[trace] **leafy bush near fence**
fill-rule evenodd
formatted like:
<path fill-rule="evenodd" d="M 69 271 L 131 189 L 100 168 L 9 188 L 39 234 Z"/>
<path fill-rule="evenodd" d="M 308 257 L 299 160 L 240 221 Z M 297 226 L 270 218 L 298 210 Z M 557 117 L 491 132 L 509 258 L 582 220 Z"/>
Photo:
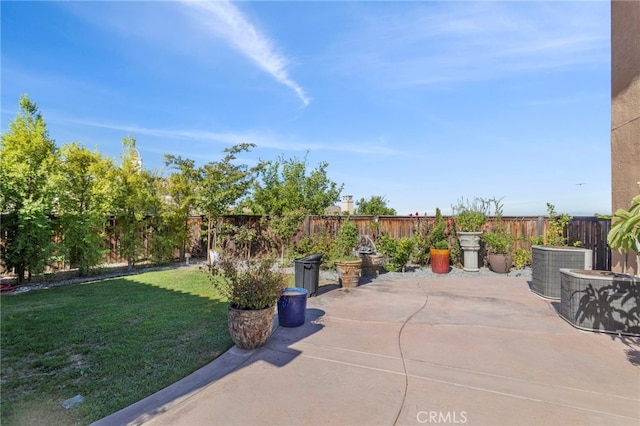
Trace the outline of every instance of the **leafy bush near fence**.
<path fill-rule="evenodd" d="M 527 249 L 517 249 L 513 254 L 512 258 L 514 267 L 517 269 L 520 269 L 531 265 L 532 261 L 532 255 L 531 250 Z"/>
<path fill-rule="evenodd" d="M 410 258 L 414 248 L 414 239 L 407 237 L 396 239 L 387 236 L 383 236 L 380 241 L 379 246 L 379 251 L 387 257 L 385 265 L 386 269 L 393 272 L 398 271 L 404 272 L 405 267 Z"/>

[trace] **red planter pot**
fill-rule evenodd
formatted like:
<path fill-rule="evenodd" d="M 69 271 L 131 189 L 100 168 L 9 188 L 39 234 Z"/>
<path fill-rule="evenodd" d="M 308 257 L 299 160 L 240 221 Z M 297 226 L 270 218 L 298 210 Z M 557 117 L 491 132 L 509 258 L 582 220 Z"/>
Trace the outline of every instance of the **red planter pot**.
<path fill-rule="evenodd" d="M 444 274 L 449 272 L 450 253 L 449 249 L 438 249 L 430 248 L 430 258 L 432 271 L 435 273 Z"/>

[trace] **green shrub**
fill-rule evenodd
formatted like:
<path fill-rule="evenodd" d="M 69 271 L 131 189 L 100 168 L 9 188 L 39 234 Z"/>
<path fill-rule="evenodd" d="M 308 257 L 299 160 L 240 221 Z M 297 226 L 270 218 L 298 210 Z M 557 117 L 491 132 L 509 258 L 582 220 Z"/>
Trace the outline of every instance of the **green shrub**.
<path fill-rule="evenodd" d="M 481 237 L 489 253 L 496 254 L 509 254 L 512 250 L 512 239 L 509 228 L 505 224 L 502 219 L 502 215 L 503 207 L 502 209 L 501 199 L 494 199 L 489 200 L 489 202 L 493 203 L 495 212 L 495 220 L 492 227 L 487 231 Z"/>
<path fill-rule="evenodd" d="M 517 270 L 531 265 L 532 261 L 532 257 L 531 250 L 521 248 L 516 250 L 515 251 L 512 257 L 514 266 Z"/>
<path fill-rule="evenodd" d="M 321 265 L 325 265 L 333 261 L 333 249 L 334 241 L 328 233 L 315 233 L 311 235 L 301 238 L 294 246 L 290 248 L 286 255 L 291 260 L 303 257 L 312 254 L 320 253 L 324 254 Z"/>
<path fill-rule="evenodd" d="M 481 198 L 474 198 L 473 202 L 465 202 L 463 197 L 459 201 L 457 206 L 452 206 L 453 214 L 455 218 L 455 225 L 457 230 L 463 232 L 480 232 L 486 223 L 488 218 L 487 214 L 488 212 L 489 200 L 485 200 Z"/>
<path fill-rule="evenodd" d="M 441 249 L 445 249 L 449 248 L 448 238 L 446 234 L 447 229 L 447 225 L 446 221 L 442 218 L 441 212 L 439 208 L 436 208 L 435 223 L 431 229 L 429 234 L 430 246 L 432 248 Z"/>
<path fill-rule="evenodd" d="M 357 227 L 354 221 L 347 219 L 342 224 L 338 232 L 334 247 L 335 259 L 347 259 L 356 257 L 355 250 L 359 242 L 359 233 Z"/>
<path fill-rule="evenodd" d="M 385 266 L 389 271 L 400 271 L 404 272 L 405 267 L 409 260 L 414 248 L 414 240 L 408 237 L 404 237 L 399 239 L 395 239 L 387 236 L 383 236 L 379 245 L 380 247 L 380 252 L 387 256 L 387 260 Z"/>
<path fill-rule="evenodd" d="M 568 246 L 567 238 L 564 235 L 564 230 L 567 224 L 571 221 L 572 217 L 566 214 L 559 215 L 555 212 L 555 208 L 553 204 L 547 202 L 547 208 L 549 219 L 548 229 L 544 237 L 544 246 Z"/>
<path fill-rule="evenodd" d="M 413 237 L 413 248 L 411 258 L 413 262 L 419 265 L 425 265 L 429 263 L 430 257 L 430 243 L 426 235 L 421 233 L 415 233 Z"/>

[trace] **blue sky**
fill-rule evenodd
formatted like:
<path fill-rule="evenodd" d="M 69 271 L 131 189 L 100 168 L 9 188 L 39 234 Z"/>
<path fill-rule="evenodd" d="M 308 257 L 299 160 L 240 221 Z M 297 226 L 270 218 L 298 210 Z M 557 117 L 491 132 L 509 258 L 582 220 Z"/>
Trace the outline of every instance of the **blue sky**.
<path fill-rule="evenodd" d="M 502 197 L 505 215 L 545 215 L 548 201 L 560 212 L 581 215 L 610 214 L 610 3 L 604 0 L 583 2 L 463 1 L 308 1 L 182 2 L 1 1 L 1 116 L 2 133 L 16 116 L 19 98 L 26 93 L 37 103 L 57 145 L 75 141 L 115 159 L 120 157 L 122 137 L 134 136 L 146 168 L 162 170 L 165 152 L 194 160 L 200 165 L 219 159 L 224 148 L 240 142 L 253 142 L 258 146 L 240 159 L 247 164 L 279 157 L 307 159 L 310 168 L 327 161 L 329 177 L 356 199 L 383 196 L 399 214 L 433 214 L 437 206 L 445 213 L 462 197 Z"/>

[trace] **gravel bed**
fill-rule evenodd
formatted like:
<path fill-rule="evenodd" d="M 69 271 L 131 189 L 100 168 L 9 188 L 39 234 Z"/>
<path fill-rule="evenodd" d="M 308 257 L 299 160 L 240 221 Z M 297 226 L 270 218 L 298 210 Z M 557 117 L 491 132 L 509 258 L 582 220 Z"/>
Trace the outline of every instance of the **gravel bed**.
<path fill-rule="evenodd" d="M 365 277 L 375 281 L 376 279 L 383 280 L 418 279 L 443 279 L 456 277 L 475 278 L 490 278 L 513 277 L 518 277 L 531 278 L 531 267 L 519 269 L 512 269 L 509 273 L 503 274 L 499 274 L 492 271 L 488 268 L 482 268 L 477 272 L 467 272 L 460 268 L 453 268 L 446 274 L 439 274 L 432 272 L 431 267 L 409 267 L 403 272 L 390 272 L 388 271 L 382 272 L 376 277 L 373 276 Z M 336 271 L 326 270 L 320 270 L 320 278 L 327 280 L 338 280 L 338 275 Z M 294 274 L 294 268 L 285 268 L 285 271 Z"/>

